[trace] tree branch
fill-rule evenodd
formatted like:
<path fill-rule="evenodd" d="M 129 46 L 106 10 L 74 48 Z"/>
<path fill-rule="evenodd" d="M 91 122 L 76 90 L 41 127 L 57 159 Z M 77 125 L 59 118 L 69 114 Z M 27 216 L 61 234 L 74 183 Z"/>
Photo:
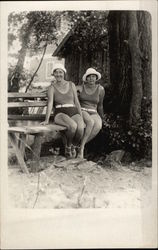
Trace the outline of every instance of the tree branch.
<path fill-rule="evenodd" d="M 25 93 L 26 93 L 30 86 L 33 80 L 41 65 L 46 51 L 47 45 L 47 41 L 46 44 L 44 46 L 43 54 L 41 58 L 40 62 L 36 70 L 32 76 L 30 81 L 25 91 Z"/>

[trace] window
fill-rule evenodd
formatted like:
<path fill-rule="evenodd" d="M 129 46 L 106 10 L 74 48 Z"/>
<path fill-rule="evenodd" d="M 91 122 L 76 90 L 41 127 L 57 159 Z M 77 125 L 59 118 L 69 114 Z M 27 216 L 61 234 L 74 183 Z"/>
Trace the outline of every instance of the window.
<path fill-rule="evenodd" d="M 53 66 L 53 62 L 49 61 L 47 62 L 46 63 L 46 79 L 51 79 L 51 73 Z"/>

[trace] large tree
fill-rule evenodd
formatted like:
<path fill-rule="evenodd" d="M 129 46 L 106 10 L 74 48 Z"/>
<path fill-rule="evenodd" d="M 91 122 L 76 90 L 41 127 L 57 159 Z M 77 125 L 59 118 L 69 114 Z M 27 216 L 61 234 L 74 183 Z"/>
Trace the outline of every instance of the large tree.
<path fill-rule="evenodd" d="M 110 75 L 111 83 L 113 87 L 113 93 L 115 97 L 116 103 L 117 112 L 129 113 L 129 121 L 131 125 L 136 124 L 140 121 L 141 117 L 142 104 L 147 105 L 151 98 L 151 17 L 148 12 L 140 11 L 110 11 L 108 19 L 109 21 L 109 45 L 110 67 Z"/>

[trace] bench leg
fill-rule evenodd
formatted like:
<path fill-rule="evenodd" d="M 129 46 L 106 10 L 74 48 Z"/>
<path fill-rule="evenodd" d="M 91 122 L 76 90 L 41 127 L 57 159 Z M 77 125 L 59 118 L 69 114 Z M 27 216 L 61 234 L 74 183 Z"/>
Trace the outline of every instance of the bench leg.
<path fill-rule="evenodd" d="M 20 139 L 19 148 L 21 152 L 21 154 L 25 160 L 25 151 L 27 139 L 27 135 L 25 134 L 20 134 Z"/>
<path fill-rule="evenodd" d="M 9 133 L 9 138 L 13 147 L 15 151 L 15 153 L 21 168 L 23 172 L 29 174 L 29 172 L 26 165 L 24 161 L 24 159 L 18 146 L 15 134 L 13 133 Z"/>
<path fill-rule="evenodd" d="M 32 147 L 33 154 L 32 159 L 33 163 L 32 161 L 33 164 L 32 165 L 32 171 L 35 172 L 38 170 L 39 166 L 40 155 L 41 151 L 42 139 L 42 135 L 38 134 L 39 135 L 35 135 L 34 143 Z"/>

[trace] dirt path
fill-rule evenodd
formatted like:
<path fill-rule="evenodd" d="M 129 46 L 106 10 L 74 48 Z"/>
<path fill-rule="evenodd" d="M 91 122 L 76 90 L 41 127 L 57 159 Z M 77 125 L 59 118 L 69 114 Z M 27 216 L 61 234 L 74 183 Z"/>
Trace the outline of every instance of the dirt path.
<path fill-rule="evenodd" d="M 9 194 L 11 206 L 21 208 L 99 208 L 136 208 L 150 204 L 151 176 L 152 169 L 145 166 L 143 167 L 128 165 L 117 165 L 112 167 L 106 166 L 101 167 L 92 161 L 84 161 L 79 163 L 77 160 L 64 161 L 64 157 L 57 157 L 55 161 L 53 156 L 42 157 L 39 165 L 46 169 L 38 173 L 32 173 L 28 176 L 20 171 L 17 165 L 13 165 L 9 167 Z"/>

